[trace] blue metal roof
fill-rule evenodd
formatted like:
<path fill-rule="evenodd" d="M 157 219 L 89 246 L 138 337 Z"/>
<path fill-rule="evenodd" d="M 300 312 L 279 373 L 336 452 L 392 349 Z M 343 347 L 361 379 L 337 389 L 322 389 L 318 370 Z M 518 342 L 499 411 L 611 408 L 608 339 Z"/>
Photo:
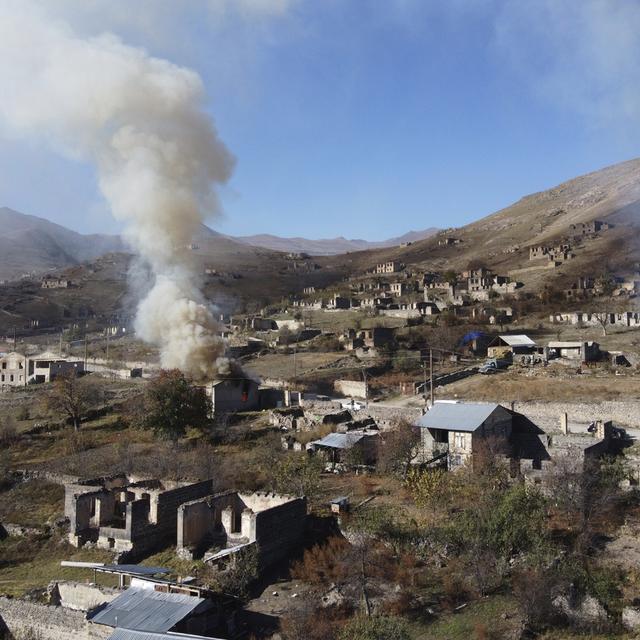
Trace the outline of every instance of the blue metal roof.
<path fill-rule="evenodd" d="M 494 403 L 471 403 L 467 402 L 453 403 L 440 403 L 436 402 L 430 410 L 418 420 L 417 426 L 425 428 L 441 429 L 453 431 L 472 432 L 479 428 L 492 413 L 501 406 Z"/>
<path fill-rule="evenodd" d="M 168 631 L 195 610 L 202 603 L 206 601 L 202 598 L 181 594 L 159 592 L 149 589 L 133 588 L 127 590 L 88 619 L 93 623 L 114 627 L 151 632 L 164 632 Z"/>

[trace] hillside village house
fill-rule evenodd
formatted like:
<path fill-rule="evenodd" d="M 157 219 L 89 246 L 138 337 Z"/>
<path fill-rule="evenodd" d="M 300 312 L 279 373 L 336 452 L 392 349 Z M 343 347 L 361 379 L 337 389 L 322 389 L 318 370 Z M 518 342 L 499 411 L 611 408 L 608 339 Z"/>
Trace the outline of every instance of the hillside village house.
<path fill-rule="evenodd" d="M 51 353 L 45 353 L 35 356 L 28 357 L 15 351 L 0 356 L 0 389 L 12 387 L 25 386 L 30 383 L 40 383 L 51 382 L 59 375 L 74 371 L 79 374 L 84 373 L 84 363 L 80 361 L 71 361 Z"/>
<path fill-rule="evenodd" d="M 27 373 L 28 359 L 23 355 L 16 352 L 10 352 L 0 357 L 0 388 L 20 386 L 25 386 L 27 382 Z"/>
<path fill-rule="evenodd" d="M 507 452 L 513 424 L 512 414 L 501 405 L 490 403 L 478 403 L 437 401 L 430 410 L 417 421 L 416 426 L 420 427 L 422 447 L 426 458 L 446 457 L 448 469 L 456 468 L 470 461 L 473 454 L 480 451 L 483 443 L 489 443 L 493 451 Z"/>
<path fill-rule="evenodd" d="M 386 262 L 377 264 L 375 269 L 375 273 L 382 274 L 390 274 L 399 272 L 401 270 L 401 266 L 400 262 L 394 261 L 390 261 Z"/>
<path fill-rule="evenodd" d="M 223 378 L 225 379 L 214 380 L 206 386 L 206 393 L 210 397 L 212 404 L 212 414 L 217 415 L 239 411 L 250 411 L 259 408 L 259 386 L 257 381 L 247 378 Z"/>

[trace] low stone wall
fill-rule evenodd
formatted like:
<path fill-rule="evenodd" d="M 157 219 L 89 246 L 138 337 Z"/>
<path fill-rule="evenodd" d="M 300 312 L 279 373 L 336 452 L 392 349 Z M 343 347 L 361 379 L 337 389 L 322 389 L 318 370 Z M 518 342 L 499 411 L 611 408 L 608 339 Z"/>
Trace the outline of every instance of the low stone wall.
<path fill-rule="evenodd" d="M 113 630 L 108 627 L 92 625 L 86 621 L 84 613 L 63 608 L 39 604 L 19 599 L 0 598 L 0 637 L 8 632 L 11 636 L 19 638 L 23 636 L 36 637 L 40 640 L 97 640 L 107 638 Z"/>
<path fill-rule="evenodd" d="M 640 428 L 640 400 L 627 400 L 621 401 L 585 402 L 514 402 L 514 410 L 524 414 L 545 431 L 553 432 L 559 430 L 561 414 L 568 413 L 568 424 L 586 424 L 598 420 L 611 420 L 620 427 Z M 503 402 L 504 406 L 509 407 L 510 402 Z"/>

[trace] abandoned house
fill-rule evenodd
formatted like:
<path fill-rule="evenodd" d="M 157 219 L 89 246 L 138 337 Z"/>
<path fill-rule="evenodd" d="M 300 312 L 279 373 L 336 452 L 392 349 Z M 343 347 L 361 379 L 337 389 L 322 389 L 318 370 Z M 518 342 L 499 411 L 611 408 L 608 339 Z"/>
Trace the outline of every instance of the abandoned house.
<path fill-rule="evenodd" d="M 210 383 L 206 386 L 206 393 L 210 397 L 212 404 L 212 411 L 213 415 L 219 415 L 236 412 L 257 410 L 259 407 L 259 386 L 258 382 L 252 379 L 244 377 L 245 378 L 226 378 L 215 380 Z"/>
<path fill-rule="evenodd" d="M 585 363 L 599 361 L 601 354 L 598 342 L 590 341 L 550 341 L 548 345 L 550 357 L 563 358 L 574 360 Z"/>
<path fill-rule="evenodd" d="M 51 353 L 44 353 L 37 356 L 30 357 L 28 363 L 28 382 L 43 383 L 54 381 L 57 376 L 67 374 L 73 372 L 78 375 L 82 375 L 85 372 L 83 360 L 68 360 Z"/>
<path fill-rule="evenodd" d="M 0 389 L 8 387 L 25 386 L 27 382 L 27 367 L 28 359 L 22 354 L 15 352 L 10 352 L 0 356 Z"/>
<path fill-rule="evenodd" d="M 191 559 L 204 557 L 205 562 L 218 563 L 251 546 L 257 547 L 259 568 L 263 569 L 289 556 L 300 543 L 304 533 L 307 510 L 306 498 L 268 493 L 238 493 L 231 491 L 216 495 L 212 495 L 185 503 L 178 508 L 177 529 L 177 552 L 181 557 Z"/>
<path fill-rule="evenodd" d="M 375 269 L 375 273 L 380 274 L 390 274 L 399 272 L 401 269 L 401 264 L 396 261 L 390 261 L 386 262 L 377 264 Z"/>
<path fill-rule="evenodd" d="M 210 480 L 193 484 L 129 478 L 123 475 L 83 481 L 65 485 L 65 516 L 70 520 L 69 542 L 78 548 L 89 542 L 95 543 L 99 548 L 116 550 L 128 558 L 135 558 L 165 545 L 175 543 L 176 537 L 177 510 L 180 504 L 212 494 L 212 484 Z"/>
<path fill-rule="evenodd" d="M 448 468 L 456 468 L 471 460 L 474 454 L 482 451 L 484 446 L 491 446 L 492 451 L 505 453 L 508 451 L 512 428 L 512 413 L 497 403 L 448 402 L 435 402 L 432 408 L 417 421 L 416 426 L 420 428 L 424 458 L 429 460 L 446 458 Z"/>
<path fill-rule="evenodd" d="M 366 430 L 354 431 L 343 433 L 331 433 L 319 440 L 313 441 L 307 446 L 309 452 L 323 456 L 327 469 L 333 471 L 344 470 L 350 467 L 374 465 L 377 461 L 379 434 L 376 430 L 370 431 Z"/>
<path fill-rule="evenodd" d="M 532 339 L 525 335 L 499 335 L 488 345 L 487 353 L 490 358 L 499 358 L 511 355 L 528 355 L 533 354 L 536 350 L 536 344 Z"/>

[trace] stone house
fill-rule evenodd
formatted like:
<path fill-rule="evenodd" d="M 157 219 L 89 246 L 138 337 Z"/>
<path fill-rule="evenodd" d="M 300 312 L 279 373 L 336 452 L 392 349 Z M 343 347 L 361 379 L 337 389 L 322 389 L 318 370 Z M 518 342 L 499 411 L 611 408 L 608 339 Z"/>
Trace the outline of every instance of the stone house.
<path fill-rule="evenodd" d="M 401 263 L 397 261 L 389 261 L 377 264 L 375 269 L 375 273 L 380 274 L 389 274 L 398 273 L 401 269 Z"/>
<path fill-rule="evenodd" d="M 483 447 L 489 446 L 494 453 L 508 453 L 513 421 L 511 412 L 499 404 L 491 403 L 456 402 L 436 402 L 429 411 L 416 422 L 416 426 L 420 428 L 423 453 L 425 459 L 446 458 L 448 469 L 454 469 L 472 460 L 472 455 L 483 452 Z"/>
<path fill-rule="evenodd" d="M 581 237 L 595 234 L 596 233 L 610 229 L 612 225 L 608 223 L 597 220 L 595 220 L 585 223 L 570 224 L 570 233 L 575 237 Z"/>
<path fill-rule="evenodd" d="M 12 387 L 23 386 L 27 385 L 28 358 L 17 352 L 10 352 L 0 356 L 0 389 Z"/>
<path fill-rule="evenodd" d="M 205 562 L 218 563 L 253 544 L 257 547 L 259 567 L 263 569 L 288 557 L 301 542 L 304 533 L 307 511 L 306 498 L 268 493 L 238 493 L 231 491 L 212 495 L 182 504 L 178 509 L 177 526 L 177 552 L 181 557 L 191 559 L 204 557 Z"/>
<path fill-rule="evenodd" d="M 213 415 L 219 415 L 236 412 L 257 410 L 259 407 L 259 385 L 257 381 L 244 377 L 234 377 L 215 380 L 206 385 L 205 391 L 211 400 Z"/>

